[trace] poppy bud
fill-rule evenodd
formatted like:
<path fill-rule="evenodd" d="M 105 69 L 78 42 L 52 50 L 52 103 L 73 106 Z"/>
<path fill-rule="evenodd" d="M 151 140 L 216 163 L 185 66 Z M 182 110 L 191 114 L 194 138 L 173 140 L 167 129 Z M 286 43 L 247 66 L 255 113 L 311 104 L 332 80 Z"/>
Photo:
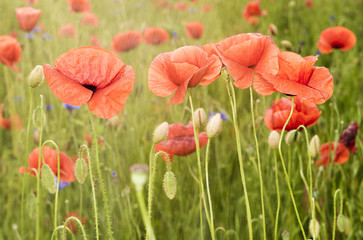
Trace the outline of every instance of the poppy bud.
<path fill-rule="evenodd" d="M 292 49 L 292 45 L 291 42 L 286 40 L 282 40 L 281 43 L 282 47 L 286 49 L 287 50 L 291 50 Z"/>
<path fill-rule="evenodd" d="M 154 130 L 153 137 L 153 143 L 156 144 L 162 141 L 167 140 L 168 130 L 168 124 L 167 122 L 163 122 Z"/>
<path fill-rule="evenodd" d="M 268 144 L 271 149 L 274 150 L 278 148 L 279 140 L 280 140 L 280 136 L 278 132 L 274 130 L 273 132 L 272 130 L 268 138 Z"/>
<path fill-rule="evenodd" d="M 77 179 L 80 184 L 83 184 L 88 174 L 88 169 L 85 161 L 84 158 L 78 158 L 75 165 L 75 175 Z"/>
<path fill-rule="evenodd" d="M 121 120 L 117 115 L 107 120 L 108 127 L 109 125 L 111 128 L 115 128 L 115 129 L 121 124 Z"/>
<path fill-rule="evenodd" d="M 309 231 L 312 236 L 314 239 L 318 237 L 320 232 L 320 225 L 318 221 L 312 219 L 309 224 Z"/>
<path fill-rule="evenodd" d="M 42 167 L 41 171 L 42 175 L 41 179 L 43 186 L 47 189 L 49 193 L 53 194 L 56 192 L 56 188 L 55 177 L 52 171 L 48 165 L 46 164 L 45 163 Z"/>
<path fill-rule="evenodd" d="M 311 157 L 313 158 L 318 154 L 320 146 L 320 140 L 318 136 L 319 135 L 315 135 L 311 140 L 309 145 L 309 149 Z"/>
<path fill-rule="evenodd" d="M 163 188 L 166 195 L 170 200 L 174 198 L 176 194 L 177 188 L 177 183 L 174 173 L 170 171 L 169 171 L 165 173 L 163 181 Z"/>
<path fill-rule="evenodd" d="M 40 133 L 39 129 L 35 129 L 33 132 L 33 139 L 35 144 L 39 144 L 40 137 Z"/>
<path fill-rule="evenodd" d="M 337 225 L 338 229 L 340 232 L 344 232 L 345 224 L 345 218 L 343 214 L 339 214 L 337 220 Z"/>
<path fill-rule="evenodd" d="M 295 130 L 292 130 L 290 131 L 286 134 L 285 141 L 287 145 L 291 145 L 295 143 L 298 140 L 299 136 L 299 132 Z"/>
<path fill-rule="evenodd" d="M 37 65 L 31 72 L 28 78 L 28 84 L 31 88 L 35 88 L 41 85 L 41 84 L 44 80 L 43 67 L 41 65 Z"/>
<path fill-rule="evenodd" d="M 282 234 L 282 239 L 285 240 L 289 240 L 290 238 L 290 236 L 289 231 L 288 233 L 285 229 Z"/>
<path fill-rule="evenodd" d="M 209 121 L 206 128 L 206 131 L 209 138 L 212 138 L 216 136 L 221 132 L 222 128 L 222 119 L 220 113 L 218 113 L 214 115 Z"/>
<path fill-rule="evenodd" d="M 145 164 L 133 164 L 130 168 L 131 176 L 131 180 L 134 185 L 136 189 L 136 191 L 142 191 L 143 187 L 144 186 L 148 179 L 148 175 L 149 169 Z"/>
<path fill-rule="evenodd" d="M 275 26 L 277 25 L 275 25 L 271 23 L 270 25 L 269 23 L 269 29 L 268 29 L 270 34 L 273 36 L 277 35 L 278 31 L 277 27 Z"/>
<path fill-rule="evenodd" d="M 204 126 L 204 125 L 206 122 L 207 118 L 205 112 L 203 108 L 197 108 L 199 109 L 195 110 L 194 115 L 194 119 L 196 128 L 200 128 L 200 127 Z"/>
<path fill-rule="evenodd" d="M 36 204 L 37 200 L 35 194 L 32 193 L 28 196 L 26 206 L 28 214 L 31 219 L 34 219 L 36 216 Z"/>

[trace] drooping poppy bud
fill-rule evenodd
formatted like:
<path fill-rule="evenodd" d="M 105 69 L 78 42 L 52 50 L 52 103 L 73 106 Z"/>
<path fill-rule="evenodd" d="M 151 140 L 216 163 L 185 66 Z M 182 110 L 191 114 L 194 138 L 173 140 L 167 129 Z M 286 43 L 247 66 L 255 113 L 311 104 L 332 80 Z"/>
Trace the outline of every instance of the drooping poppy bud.
<path fill-rule="evenodd" d="M 159 142 L 167 140 L 168 132 L 168 124 L 167 122 L 163 122 L 154 130 L 153 137 L 153 142 L 154 144 L 158 144 Z"/>
<path fill-rule="evenodd" d="M 165 173 L 163 181 L 163 188 L 166 195 L 170 200 L 174 198 L 176 194 L 177 188 L 177 183 L 174 173 L 170 171 L 169 171 Z"/>

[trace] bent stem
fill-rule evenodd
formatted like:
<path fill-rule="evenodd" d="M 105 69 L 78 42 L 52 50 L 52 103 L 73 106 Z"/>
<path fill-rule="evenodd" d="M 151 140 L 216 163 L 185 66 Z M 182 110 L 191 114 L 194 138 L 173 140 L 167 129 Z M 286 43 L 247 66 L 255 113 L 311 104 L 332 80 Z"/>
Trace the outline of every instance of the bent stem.
<path fill-rule="evenodd" d="M 274 239 L 277 240 L 278 224 L 279 219 L 280 205 L 281 205 L 280 200 L 280 193 L 279 188 L 278 173 L 277 156 L 277 154 L 275 150 L 274 152 L 275 170 L 275 180 L 277 196 L 277 206 L 275 222 L 274 235 Z"/>
<path fill-rule="evenodd" d="M 154 240 L 156 239 L 155 236 L 153 229 L 149 220 L 148 220 L 146 207 L 145 204 L 143 194 L 143 190 L 142 188 L 140 189 L 137 188 L 136 191 L 137 199 L 140 209 L 142 217 L 143 222 L 146 227 L 147 232 L 149 235 L 149 239 Z"/>
<path fill-rule="evenodd" d="M 232 82 L 230 80 L 229 74 L 226 80 L 226 86 L 231 106 L 233 117 L 234 126 L 236 138 L 236 142 L 238 157 L 239 164 L 240 168 L 240 172 L 243 189 L 245 197 L 245 202 L 247 218 L 249 234 L 249 239 L 252 240 L 253 238 L 253 231 L 252 224 L 251 213 L 248 195 L 245 177 L 243 162 L 242 155 L 241 145 L 240 140 L 240 136 L 237 118 L 237 114 L 236 103 L 235 94 Z"/>
<path fill-rule="evenodd" d="M 250 88 L 250 99 L 251 111 L 252 123 L 254 135 L 255 142 L 256 148 L 256 152 L 258 164 L 258 169 L 260 185 L 261 203 L 262 212 L 263 230 L 264 240 L 266 240 L 266 222 L 265 218 L 264 199 L 264 188 L 262 175 L 261 166 L 260 156 L 259 149 L 259 145 L 256 130 L 254 113 L 253 94 L 252 89 L 252 85 Z"/>
<path fill-rule="evenodd" d="M 285 131 L 286 127 L 292 116 L 294 107 L 294 99 L 292 96 L 291 101 L 291 110 L 289 115 L 285 123 L 281 132 L 281 136 L 279 142 L 278 149 L 282 165 L 285 177 L 286 183 L 287 183 L 290 195 L 293 205 L 296 216 L 297 219 L 304 239 L 305 240 L 307 239 L 304 230 L 299 214 L 296 203 L 294 197 L 290 182 L 290 179 L 288 174 L 286 168 L 283 157 L 281 148 L 284 131 Z"/>
<path fill-rule="evenodd" d="M 200 151 L 199 138 L 198 131 L 195 124 L 194 113 L 194 109 L 190 90 L 188 87 L 188 95 L 191 109 L 193 126 L 194 135 L 196 148 L 198 167 L 200 192 L 203 203 L 204 208 L 207 221 L 209 226 L 212 239 L 215 239 L 214 230 L 212 227 L 208 210 L 205 197 L 205 193 L 203 181 L 202 172 L 201 162 Z M 200 207 L 202 207 L 201 205 L 200 203 Z"/>
<path fill-rule="evenodd" d="M 67 239 L 66 238 L 66 229 L 69 221 L 72 220 L 76 221 L 76 222 L 79 226 L 82 232 L 83 238 L 85 240 L 87 240 L 87 238 L 85 230 L 83 226 L 83 225 L 79 219 L 73 216 L 69 217 L 68 217 L 65 222 L 63 226 L 64 231 L 63 234 L 63 240 Z"/>
<path fill-rule="evenodd" d="M 206 180 L 206 184 L 207 192 L 209 207 L 210 217 L 211 227 L 214 234 L 214 224 L 213 213 L 213 209 L 212 204 L 210 191 L 209 184 L 209 177 L 208 170 L 209 156 L 210 142 L 210 138 L 208 138 L 208 140 L 206 148 L 206 155 L 205 162 L 206 160 L 205 167 L 205 171 L 206 177 L 205 175 Z"/>
<path fill-rule="evenodd" d="M 339 193 L 340 199 L 340 204 L 339 213 L 342 214 L 343 210 L 343 196 L 342 191 L 341 189 L 337 189 L 335 192 L 334 197 L 334 212 L 333 225 L 332 240 L 335 240 L 336 224 L 337 220 L 336 207 L 336 203 L 338 195 Z"/>
<path fill-rule="evenodd" d="M 72 240 L 74 240 L 74 237 L 71 230 L 67 227 L 63 225 L 59 226 L 57 226 L 54 230 L 51 236 L 51 240 L 53 240 L 56 235 L 57 237 L 57 234 L 56 233 L 60 230 L 64 229 L 68 231 L 71 235 L 72 236 Z"/>
<path fill-rule="evenodd" d="M 30 130 L 30 126 L 32 111 L 32 89 L 30 86 L 29 91 L 29 107 L 28 120 L 26 134 L 27 134 L 26 139 L 26 143 L 24 162 L 25 170 L 25 172 L 28 167 L 27 155 L 29 150 L 29 142 Z M 21 205 L 21 239 L 24 239 L 24 201 L 25 187 L 25 183 L 26 175 L 24 171 L 24 173 L 22 183 Z"/>
<path fill-rule="evenodd" d="M 96 166 L 98 174 L 99 181 L 103 199 L 105 209 L 107 226 L 108 235 L 109 239 L 113 239 L 112 233 L 111 220 L 109 212 L 108 198 L 107 197 L 103 183 L 102 175 L 99 162 L 99 154 L 98 145 L 97 136 L 93 120 L 93 117 L 91 112 L 89 109 L 89 116 L 93 134 L 93 144 L 95 148 L 96 162 Z"/>

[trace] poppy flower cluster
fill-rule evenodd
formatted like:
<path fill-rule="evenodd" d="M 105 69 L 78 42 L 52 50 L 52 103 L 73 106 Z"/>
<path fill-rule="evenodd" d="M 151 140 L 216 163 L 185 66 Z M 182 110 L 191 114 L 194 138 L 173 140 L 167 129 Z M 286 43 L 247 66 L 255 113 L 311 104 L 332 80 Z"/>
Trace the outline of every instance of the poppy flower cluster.
<path fill-rule="evenodd" d="M 290 120 L 286 127 L 287 132 L 288 131 L 296 129 L 301 125 L 308 127 L 314 125 L 318 120 L 321 114 L 317 106 L 312 102 L 296 96 L 294 99 L 294 106 L 292 115 Z M 268 108 L 265 114 L 264 119 L 266 125 L 270 130 L 281 131 L 288 118 L 290 114 L 292 101 L 291 102 L 291 98 L 282 97 L 281 99 L 272 102 L 272 107 Z"/>
<path fill-rule="evenodd" d="M 44 76 L 51 90 L 58 99 L 67 104 L 78 106 L 87 103 L 90 111 L 99 117 L 109 119 L 120 113 L 124 106 L 128 96 L 131 93 L 134 83 L 135 74 L 133 68 L 124 64 L 122 60 L 115 54 L 110 51 L 97 47 L 81 47 L 72 49 L 58 57 L 55 62 L 55 67 L 45 64 L 43 67 Z"/>
<path fill-rule="evenodd" d="M 38 20 L 41 14 L 41 10 L 35 9 L 31 7 L 23 7 L 21 8 L 17 8 L 15 9 L 17 20 L 21 29 L 28 32 L 32 30 L 35 27 Z"/>
<path fill-rule="evenodd" d="M 60 180 L 66 182 L 72 182 L 75 180 L 74 169 L 74 163 L 68 155 L 63 152 L 59 152 L 60 160 Z M 53 173 L 55 177 L 58 175 L 58 164 L 57 151 L 47 146 L 44 146 L 43 149 L 44 162 L 49 166 Z M 28 160 L 29 168 L 27 169 L 27 173 L 30 173 L 33 168 L 38 170 L 39 153 L 41 149 L 37 148 L 30 153 Z M 20 173 L 25 173 L 25 167 L 23 166 L 19 168 Z M 40 166 L 40 171 L 43 164 L 42 160 Z M 31 172 L 32 176 L 36 176 L 34 172 Z M 41 177 L 41 171 L 40 174 Z"/>
<path fill-rule="evenodd" d="M 267 14 L 267 10 L 261 10 L 260 5 L 260 1 L 251 1 L 250 3 L 249 1 L 243 10 L 242 15 L 245 20 L 246 20 L 251 24 L 258 24 L 259 20 L 258 17 L 262 16 Z"/>
<path fill-rule="evenodd" d="M 316 166 L 327 166 L 333 162 L 337 164 L 342 164 L 348 161 L 350 157 L 350 152 L 355 153 L 356 151 L 355 140 L 359 127 L 357 123 L 353 122 L 348 126 L 348 128 L 344 130 L 339 139 L 338 143 L 333 142 L 329 142 L 324 144 L 320 147 L 319 152 L 321 154 L 321 158 L 317 161 L 315 163 Z M 331 160 L 331 154 L 335 155 L 334 156 L 334 160 Z"/>
<path fill-rule="evenodd" d="M 15 71 L 19 71 L 18 67 L 13 64 L 21 60 L 21 55 L 22 51 L 21 47 L 16 38 L 10 36 L 4 35 L 0 37 L 0 62 L 6 65 L 11 68 Z"/>
<path fill-rule="evenodd" d="M 182 123 L 170 124 L 168 127 L 168 131 L 167 140 L 159 143 L 155 145 L 155 152 L 163 151 L 167 153 L 169 157 L 170 163 L 173 159 L 173 155 L 181 156 L 185 156 L 193 153 L 196 149 L 193 127 L 193 123 L 189 121 L 188 125 L 183 125 Z M 203 147 L 208 141 L 208 137 L 206 132 L 202 132 L 198 134 L 199 144 L 199 148 Z"/>
<path fill-rule="evenodd" d="M 344 27 L 338 26 L 336 27 L 332 27 L 328 28 L 321 32 L 320 38 L 317 44 L 318 47 L 320 52 L 325 53 L 329 53 L 333 51 L 334 49 L 338 49 L 344 51 L 345 51 L 349 50 L 355 46 L 357 40 L 355 34 L 350 30 Z"/>

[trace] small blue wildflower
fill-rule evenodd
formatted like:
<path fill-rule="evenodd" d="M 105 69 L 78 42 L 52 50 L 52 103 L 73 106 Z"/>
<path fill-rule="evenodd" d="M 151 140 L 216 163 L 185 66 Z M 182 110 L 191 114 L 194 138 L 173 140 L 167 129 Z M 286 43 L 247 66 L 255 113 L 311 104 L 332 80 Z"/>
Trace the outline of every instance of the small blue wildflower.
<path fill-rule="evenodd" d="M 332 14 L 328 17 L 332 20 L 335 20 L 335 15 Z"/>
<path fill-rule="evenodd" d="M 174 30 L 173 33 L 173 37 L 176 38 L 177 38 L 177 31 Z"/>
<path fill-rule="evenodd" d="M 53 108 L 54 107 L 50 104 L 49 103 L 46 107 L 47 112 L 48 111 L 51 111 Z"/>
<path fill-rule="evenodd" d="M 318 50 L 316 50 L 315 54 L 316 56 L 320 56 L 322 53 Z"/>
<path fill-rule="evenodd" d="M 43 33 L 42 38 L 42 39 L 47 40 L 52 40 L 52 36 L 47 33 Z"/>
<path fill-rule="evenodd" d="M 22 96 L 15 96 L 14 98 L 14 102 L 22 102 Z"/>
<path fill-rule="evenodd" d="M 69 182 L 61 181 L 59 183 L 59 190 L 61 190 L 66 187 L 70 184 Z M 57 177 L 55 177 L 55 187 L 57 187 Z"/>
<path fill-rule="evenodd" d="M 304 40 L 300 42 L 299 45 L 300 46 L 304 46 L 306 43 Z"/>
<path fill-rule="evenodd" d="M 30 32 L 32 33 L 24 33 L 23 36 L 24 39 L 33 39 L 34 37 L 34 33 Z"/>
<path fill-rule="evenodd" d="M 68 110 L 70 111 L 74 110 L 78 110 L 80 107 L 81 106 L 76 106 L 63 103 L 62 106 Z"/>
<path fill-rule="evenodd" d="M 112 173 L 112 177 L 116 177 L 116 172 L 114 170 Z"/>
<path fill-rule="evenodd" d="M 39 26 L 36 26 L 36 28 L 35 26 L 31 32 L 35 33 L 39 33 L 41 30 Z"/>
<path fill-rule="evenodd" d="M 220 112 L 221 117 L 223 121 L 225 121 L 229 120 L 229 119 L 228 115 L 224 112 L 222 112 L 224 111 Z M 217 115 L 217 112 L 213 112 L 213 111 L 209 113 L 208 116 L 208 120 L 214 116 L 216 113 Z"/>
<path fill-rule="evenodd" d="M 192 13 L 196 13 L 197 11 L 197 9 L 192 7 L 190 9 L 189 7 L 189 12 Z"/>

